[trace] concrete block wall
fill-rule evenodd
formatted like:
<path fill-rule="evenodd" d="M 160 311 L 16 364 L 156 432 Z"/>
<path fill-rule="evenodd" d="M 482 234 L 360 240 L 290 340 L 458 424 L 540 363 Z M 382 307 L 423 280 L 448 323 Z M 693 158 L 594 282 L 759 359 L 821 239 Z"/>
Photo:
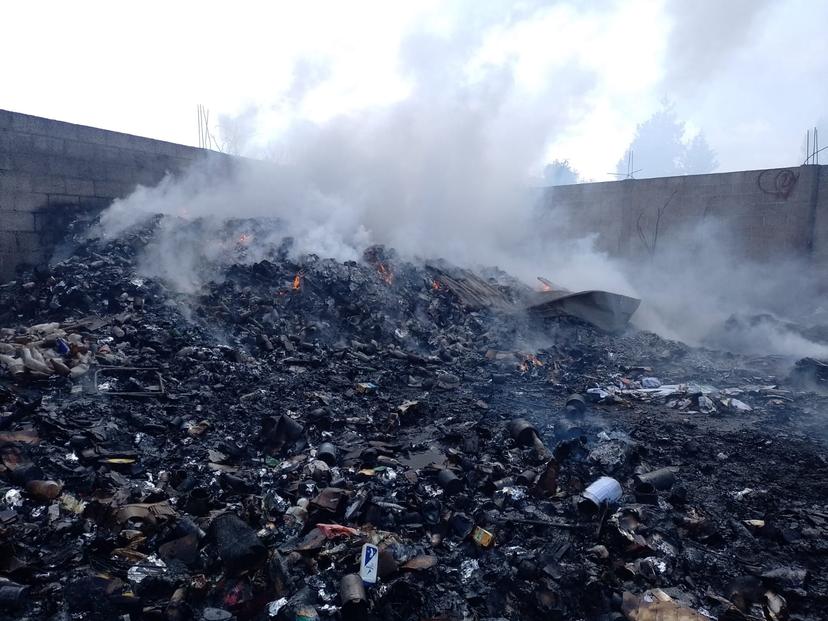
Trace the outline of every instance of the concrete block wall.
<path fill-rule="evenodd" d="M 596 235 L 598 248 L 612 255 L 634 258 L 648 254 L 700 224 L 707 222 L 730 233 L 729 239 L 743 256 L 760 261 L 769 261 L 781 256 L 808 256 L 821 265 L 828 264 L 828 166 L 802 166 L 791 168 L 584 184 L 554 187 L 546 189 L 546 200 L 553 214 L 559 207 L 567 220 L 567 232 L 573 236 Z"/>
<path fill-rule="evenodd" d="M 62 227 L 80 210 L 99 210 L 110 204 L 115 198 L 127 196 L 139 185 L 156 185 L 168 172 L 177 173 L 208 152 L 187 146 L 12 112 L 0 109 L 0 282 L 13 277 L 18 266 L 35 264 L 47 258 L 52 243 Z"/>
<path fill-rule="evenodd" d="M 572 236 L 596 235 L 599 248 L 615 256 L 638 257 L 667 244 L 684 230 L 709 220 L 728 228 L 746 257 L 763 260 L 793 255 L 810 257 L 818 265 L 828 267 L 828 166 L 804 166 L 793 168 L 571 185 L 544 189 L 550 218 L 561 228 L 560 220 L 566 220 L 565 229 Z M 138 184 L 155 185 L 168 173 L 179 173 L 194 161 L 211 156 L 228 163 L 233 159 L 187 146 L 0 110 L 0 282 L 13 277 L 18 266 L 35 264 L 49 258 L 52 244 L 60 238 L 63 229 L 79 210 L 98 210 L 131 193 Z"/>

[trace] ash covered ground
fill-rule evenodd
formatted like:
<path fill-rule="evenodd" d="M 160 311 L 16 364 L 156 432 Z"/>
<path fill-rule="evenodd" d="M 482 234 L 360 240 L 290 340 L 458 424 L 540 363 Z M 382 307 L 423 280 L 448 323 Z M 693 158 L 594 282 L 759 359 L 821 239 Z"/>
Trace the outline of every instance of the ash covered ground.
<path fill-rule="evenodd" d="M 632 328 L 610 335 L 574 317 L 534 315 L 470 302 L 450 286 L 469 274 L 446 265 L 405 262 L 388 249 L 371 248 L 359 263 L 292 255 L 288 239 L 262 260 L 249 261 L 248 237 L 230 239 L 209 284 L 183 295 L 141 275 L 140 259 L 158 224 L 156 220 L 115 240 L 76 243 L 69 258 L 0 287 L 0 617 L 12 619 L 546 619 L 573 620 L 824 619 L 828 606 L 825 399 L 819 392 L 820 362 L 787 360 L 697 349 Z M 475 275 L 506 301 L 521 299 L 527 288 L 496 269 Z M 365 583 L 360 575 L 365 543 L 377 546 L 377 581 Z M 594 483 L 603 476 L 616 480 L 621 495 L 611 485 L 596 497 Z"/>

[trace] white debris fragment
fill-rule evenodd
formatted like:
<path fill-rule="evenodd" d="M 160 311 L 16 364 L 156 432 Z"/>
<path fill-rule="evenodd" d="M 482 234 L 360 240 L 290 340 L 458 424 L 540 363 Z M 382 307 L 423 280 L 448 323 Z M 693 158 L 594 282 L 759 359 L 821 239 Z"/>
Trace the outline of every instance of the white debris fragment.
<path fill-rule="evenodd" d="M 462 582 L 468 582 L 474 574 L 479 568 L 479 562 L 475 559 L 470 559 L 462 562 L 460 568 L 460 573 Z"/>
<path fill-rule="evenodd" d="M 268 603 L 268 613 L 270 617 L 276 617 L 282 609 L 287 603 L 288 599 L 284 597 L 279 599 Z"/>
<path fill-rule="evenodd" d="M 23 505 L 23 500 L 22 495 L 20 491 L 16 489 L 9 489 L 4 496 L 4 501 L 6 505 L 10 508 L 15 508 L 19 507 Z"/>
<path fill-rule="evenodd" d="M 135 584 L 139 583 L 148 577 L 162 574 L 166 568 L 166 564 L 161 559 L 154 555 L 150 555 L 139 564 L 132 567 L 127 571 L 127 577 L 129 581 Z"/>
<path fill-rule="evenodd" d="M 727 403 L 728 407 L 739 412 L 748 412 L 752 411 L 752 407 L 740 400 L 735 398 L 730 398 Z"/>
<path fill-rule="evenodd" d="M 716 411 L 716 407 L 714 403 L 710 398 L 705 395 L 699 396 L 698 402 L 700 411 L 706 413 L 710 413 Z"/>

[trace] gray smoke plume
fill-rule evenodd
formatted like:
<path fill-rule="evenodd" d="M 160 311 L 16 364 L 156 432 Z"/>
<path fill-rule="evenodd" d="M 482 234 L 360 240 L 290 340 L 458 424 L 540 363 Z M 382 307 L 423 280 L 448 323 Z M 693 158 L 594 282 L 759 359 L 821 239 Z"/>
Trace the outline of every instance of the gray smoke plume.
<path fill-rule="evenodd" d="M 731 0 L 724 2 L 713 0 L 697 0 L 693 2 L 678 0 L 668 0 L 665 6 L 671 25 L 666 53 L 668 68 L 666 83 L 668 90 L 679 93 L 697 88 L 728 67 L 734 53 L 744 48 L 754 32 L 758 22 L 764 18 L 772 2 L 768 0 Z"/>
<path fill-rule="evenodd" d="M 828 83 L 821 78 L 828 70 L 828 40 L 824 35 L 824 25 L 828 20 L 828 3 L 805 0 L 765 1 L 735 0 L 731 2 L 683 2 L 676 0 L 665 4 L 672 25 L 664 60 L 663 95 L 676 102 L 679 116 L 702 129 L 718 156 L 721 171 L 744 170 L 800 165 L 799 147 L 807 128 L 813 127 L 825 114 L 825 103 L 828 99 Z"/>
<path fill-rule="evenodd" d="M 117 203 L 104 215 L 103 224 L 108 235 L 116 234 L 136 214 L 157 212 L 190 217 L 267 216 L 283 221 L 287 233 L 295 237 L 298 249 L 352 260 L 367 243 L 386 243 L 407 256 L 443 257 L 462 264 L 497 264 L 531 276 L 545 256 L 534 251 L 543 240 L 526 241 L 534 230 L 535 208 L 529 172 L 540 167 L 549 138 L 570 122 L 593 83 L 591 72 L 563 65 L 552 70 L 545 85 L 531 92 L 516 84 L 514 60 L 475 65 L 485 35 L 548 9 L 535 6 L 516 11 L 486 13 L 470 23 L 460 22 L 452 33 L 437 33 L 421 27 L 410 34 L 400 48 L 400 73 L 409 80 L 410 94 L 398 103 L 333 118 L 321 124 L 298 119 L 269 144 L 269 150 L 279 156 L 272 166 L 241 162 L 230 177 L 216 180 L 210 167 L 196 167 L 182 178 L 167 180 L 156 188 L 144 189 Z M 179 283 L 193 283 L 193 278 L 186 268 L 197 261 L 172 262 L 185 271 L 179 279 L 165 267 L 167 277 Z M 531 257 L 531 272 L 520 265 Z M 307 83 L 299 67 L 298 83 Z M 563 244 L 553 244 L 565 256 Z M 576 265 L 566 271 L 581 272 Z"/>
<path fill-rule="evenodd" d="M 402 42 L 399 52 L 400 74 L 406 77 L 409 94 L 399 101 L 313 122 L 297 114 L 266 146 L 272 162 L 238 161 L 228 170 L 211 160 L 153 188 L 141 188 L 103 213 L 99 234 L 112 237 L 142 218 L 159 212 L 168 216 L 143 259 L 141 269 L 183 291 L 196 291 L 228 252 L 222 241 L 229 218 L 259 217 L 278 222 L 278 233 L 250 235 L 243 230 L 249 262 L 262 258 L 288 234 L 295 239 L 295 253 L 311 252 L 344 260 L 358 259 L 366 245 L 380 243 L 392 246 L 406 258 L 443 258 L 463 266 L 496 265 L 532 284 L 538 274 L 572 290 L 605 289 L 644 298 L 638 325 L 697 344 L 713 338 L 726 343 L 721 328 L 733 313 L 785 313 L 779 296 L 813 295 L 812 279 L 790 277 L 804 272 L 801 265 L 778 265 L 772 270 L 747 263 L 730 252 L 729 232 L 711 221 L 644 261 L 632 263 L 614 260 L 594 248 L 594 236 L 572 237 L 568 213 L 539 199 L 540 193 L 531 189 L 541 172 L 550 140 L 572 124 L 584 121 L 585 100 L 595 96 L 596 75 L 587 68 L 565 63 L 550 67 L 543 83 L 530 88 L 516 80 L 517 60 L 507 57 L 494 60 L 482 53 L 490 35 L 541 17 L 556 6 L 533 3 L 506 9 L 499 3 L 484 3 L 471 19 L 435 29 L 420 23 Z M 728 347 L 795 355 L 824 355 L 828 350 L 802 336 L 766 322 L 743 331 Z M 288 115 L 296 113 L 304 97 L 327 78 L 323 62 L 297 66 L 295 85 L 281 104 Z M 199 237 L 181 238 L 175 218 L 202 218 Z M 603 5 L 567 8 L 601 21 Z M 250 136 L 256 113 L 247 111 L 240 134 Z M 699 260 L 699 240 L 704 240 L 703 260 Z M 701 63 L 689 56 L 680 62 Z"/>

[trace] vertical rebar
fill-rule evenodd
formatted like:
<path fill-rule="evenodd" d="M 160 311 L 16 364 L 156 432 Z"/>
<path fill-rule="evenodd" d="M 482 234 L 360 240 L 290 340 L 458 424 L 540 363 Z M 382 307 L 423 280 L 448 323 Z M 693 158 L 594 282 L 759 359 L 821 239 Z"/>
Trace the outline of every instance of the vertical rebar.
<path fill-rule="evenodd" d="M 809 128 L 806 132 L 806 154 L 805 165 L 809 164 L 810 156 L 811 158 L 810 151 L 810 130 Z"/>

